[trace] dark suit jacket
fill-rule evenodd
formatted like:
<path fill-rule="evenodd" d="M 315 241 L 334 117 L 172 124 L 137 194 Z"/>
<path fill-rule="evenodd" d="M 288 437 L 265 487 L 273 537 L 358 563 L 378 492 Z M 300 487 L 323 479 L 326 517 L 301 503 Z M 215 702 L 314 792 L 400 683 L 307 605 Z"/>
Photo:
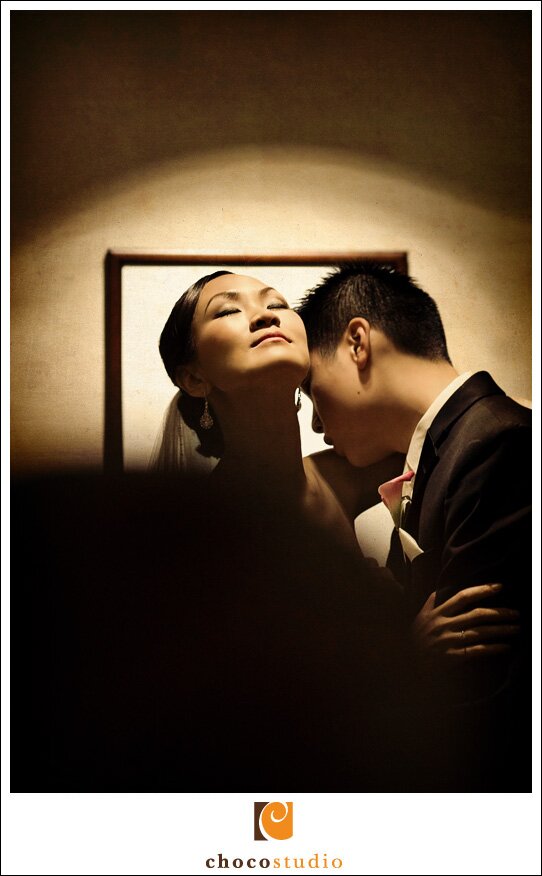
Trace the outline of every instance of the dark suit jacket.
<path fill-rule="evenodd" d="M 442 603 L 457 591 L 477 584 L 501 581 L 506 587 L 499 601 L 508 607 L 528 607 L 530 593 L 531 519 L 531 412 L 507 397 L 486 372 L 479 372 L 466 381 L 440 410 L 427 433 L 416 475 L 413 497 L 404 526 L 425 552 L 405 567 L 403 574 L 409 606 L 414 616 L 432 591 L 437 590 L 437 604 Z"/>
<path fill-rule="evenodd" d="M 425 552 L 410 563 L 404 564 L 395 532 L 389 564 L 404 585 L 409 614 L 414 617 L 434 590 L 439 605 L 459 590 L 482 583 L 503 582 L 503 591 L 482 605 L 502 605 L 520 609 L 522 633 L 511 655 L 461 663 L 456 670 L 439 676 L 432 695 L 454 703 L 454 716 L 458 716 L 457 703 L 461 703 L 461 720 L 457 724 L 470 748 L 470 765 L 454 790 L 527 790 L 529 735 L 529 656 L 531 573 L 531 412 L 508 398 L 485 371 L 469 377 L 440 410 L 427 433 L 416 475 L 412 501 L 403 525 Z M 449 725 L 449 711 L 442 720 Z"/>

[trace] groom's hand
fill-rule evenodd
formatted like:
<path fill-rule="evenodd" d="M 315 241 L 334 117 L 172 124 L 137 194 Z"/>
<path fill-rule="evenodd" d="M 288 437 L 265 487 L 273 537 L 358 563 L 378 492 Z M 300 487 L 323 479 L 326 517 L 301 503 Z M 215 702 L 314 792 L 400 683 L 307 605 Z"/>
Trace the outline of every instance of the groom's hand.
<path fill-rule="evenodd" d="M 455 666 L 463 662 L 510 652 L 515 637 L 520 632 L 518 611 L 502 607 L 484 607 L 483 602 L 503 589 L 499 583 L 479 585 L 461 590 L 439 606 L 435 606 L 436 593 L 432 593 L 415 619 L 411 628 L 412 639 L 416 649 L 423 661 L 441 666 Z"/>

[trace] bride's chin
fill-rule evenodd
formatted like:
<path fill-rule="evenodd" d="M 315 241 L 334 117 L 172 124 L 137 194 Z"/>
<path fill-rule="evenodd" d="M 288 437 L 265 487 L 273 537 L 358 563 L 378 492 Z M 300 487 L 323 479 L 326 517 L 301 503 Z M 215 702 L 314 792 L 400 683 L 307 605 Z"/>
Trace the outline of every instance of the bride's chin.
<path fill-rule="evenodd" d="M 270 363 L 265 367 L 258 370 L 262 380 L 275 387 L 279 385 L 285 389 L 290 389 L 293 391 L 300 385 L 307 375 L 309 370 L 309 364 L 298 362 L 278 359 L 274 362 Z"/>
<path fill-rule="evenodd" d="M 249 395 L 255 393 L 276 394 L 278 390 L 282 394 L 293 394 L 305 378 L 308 370 L 298 364 L 281 361 L 256 369 L 252 369 L 232 384 L 226 394 L 248 393 Z"/>

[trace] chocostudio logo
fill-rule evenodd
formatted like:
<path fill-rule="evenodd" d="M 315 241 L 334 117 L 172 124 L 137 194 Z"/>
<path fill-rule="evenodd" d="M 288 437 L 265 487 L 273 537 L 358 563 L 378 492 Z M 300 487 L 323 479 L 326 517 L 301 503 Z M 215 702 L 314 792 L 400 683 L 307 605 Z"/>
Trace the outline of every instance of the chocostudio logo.
<path fill-rule="evenodd" d="M 254 840 L 285 840 L 291 838 L 293 834 L 293 802 L 254 802 Z"/>
<path fill-rule="evenodd" d="M 252 869 L 331 869 L 341 869 L 344 861 L 339 857 L 333 857 L 327 852 L 313 852 L 303 855 L 298 855 L 290 851 L 283 857 L 250 857 L 246 859 L 221 852 L 212 857 L 207 858 L 205 865 L 207 869 L 241 869 L 245 867 Z M 293 835 L 293 803 L 280 801 L 268 802 L 254 802 L 254 841 L 281 841 L 291 839 Z"/>

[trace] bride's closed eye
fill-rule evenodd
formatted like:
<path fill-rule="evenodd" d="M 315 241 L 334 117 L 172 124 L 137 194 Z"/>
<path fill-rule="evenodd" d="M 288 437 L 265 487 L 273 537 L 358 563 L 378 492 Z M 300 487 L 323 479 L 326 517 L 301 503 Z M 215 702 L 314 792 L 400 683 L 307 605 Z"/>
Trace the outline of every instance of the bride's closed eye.
<path fill-rule="evenodd" d="M 213 319 L 219 318 L 225 316 L 232 314 L 241 312 L 239 308 L 229 308 L 220 311 L 215 314 L 214 313 Z"/>
<path fill-rule="evenodd" d="M 213 315 L 213 319 L 220 318 L 229 315 L 241 312 L 240 308 L 226 308 L 219 311 Z M 290 309 L 289 305 L 284 302 L 275 302 L 267 305 L 267 309 Z"/>

